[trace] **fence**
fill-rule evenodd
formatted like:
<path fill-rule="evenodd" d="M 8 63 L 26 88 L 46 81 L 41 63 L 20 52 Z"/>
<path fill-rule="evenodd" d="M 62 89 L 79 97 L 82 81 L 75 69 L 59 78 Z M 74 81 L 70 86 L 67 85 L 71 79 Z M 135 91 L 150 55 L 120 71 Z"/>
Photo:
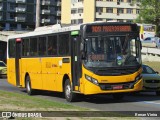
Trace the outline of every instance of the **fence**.
<path fill-rule="evenodd" d="M 142 54 L 142 60 L 145 61 L 159 61 L 160 63 L 160 49 L 155 48 L 143 47 L 142 48 L 141 52 Z"/>

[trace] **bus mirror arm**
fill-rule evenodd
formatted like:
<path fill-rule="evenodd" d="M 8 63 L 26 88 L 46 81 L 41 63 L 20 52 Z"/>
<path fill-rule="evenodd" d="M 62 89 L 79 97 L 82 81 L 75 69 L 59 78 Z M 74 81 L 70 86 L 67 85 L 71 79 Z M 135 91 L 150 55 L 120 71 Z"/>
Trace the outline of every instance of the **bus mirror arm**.
<path fill-rule="evenodd" d="M 139 41 L 140 45 L 140 49 L 142 50 L 142 43 L 143 42 Z"/>
<path fill-rule="evenodd" d="M 86 54 L 83 50 L 81 54 L 81 59 L 84 60 L 86 59 Z"/>
<path fill-rule="evenodd" d="M 86 59 L 87 48 L 86 43 L 86 42 L 83 43 L 85 44 L 81 43 L 81 49 L 80 47 L 81 51 L 81 57 L 83 60 Z"/>

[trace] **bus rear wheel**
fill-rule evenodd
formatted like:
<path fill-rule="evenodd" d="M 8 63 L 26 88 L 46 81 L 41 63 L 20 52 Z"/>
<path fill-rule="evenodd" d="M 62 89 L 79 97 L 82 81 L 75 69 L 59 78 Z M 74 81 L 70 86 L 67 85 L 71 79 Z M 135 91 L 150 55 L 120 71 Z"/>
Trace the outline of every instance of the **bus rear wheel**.
<path fill-rule="evenodd" d="M 34 94 L 34 90 L 31 88 L 31 84 L 30 77 L 28 75 L 26 78 L 26 84 L 25 82 L 26 86 L 26 90 L 28 95 L 33 95 Z"/>
<path fill-rule="evenodd" d="M 65 81 L 64 92 L 65 98 L 68 102 L 72 102 L 75 101 L 76 95 L 76 93 L 73 93 L 71 85 L 69 80 L 68 79 Z"/>

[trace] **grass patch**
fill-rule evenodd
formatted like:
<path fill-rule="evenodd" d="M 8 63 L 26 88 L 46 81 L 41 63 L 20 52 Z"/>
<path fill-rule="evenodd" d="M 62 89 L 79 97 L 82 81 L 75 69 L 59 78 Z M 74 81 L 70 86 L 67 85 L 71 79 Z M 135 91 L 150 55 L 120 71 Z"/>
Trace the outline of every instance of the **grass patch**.
<path fill-rule="evenodd" d="M 34 96 L 30 96 L 17 93 L 5 91 L 0 90 L 0 111 L 37 111 L 74 111 L 93 111 L 92 109 L 82 108 L 83 107 L 74 106 L 70 104 L 68 104 L 57 102 L 43 98 L 38 97 Z M 116 117 L 81 117 L 60 117 L 40 118 L 37 119 L 41 120 L 87 120 L 117 120 L 121 119 L 126 120 L 137 120 L 137 118 L 133 117 L 123 117 L 123 114 L 117 114 L 113 112 L 108 112 L 107 114 L 110 116 L 118 116 Z M 15 118 L 18 120 L 36 120 L 36 118 Z M 78 112 L 77 115 L 78 116 Z M 63 115 L 63 112 L 62 113 Z"/>
<path fill-rule="evenodd" d="M 7 109 L 9 110 L 11 108 L 11 110 L 14 110 L 14 106 L 16 111 L 18 106 L 18 108 L 23 108 L 29 110 L 29 109 L 38 111 L 45 110 L 45 111 L 48 110 L 61 110 L 59 109 L 68 110 L 88 110 L 85 108 L 83 108 L 75 106 L 69 104 L 65 104 L 46 99 L 33 96 L 30 96 L 16 93 L 3 91 L 0 91 L 0 105 L 3 106 L 1 105 L 9 106 L 13 106 L 11 107 Z M 4 110 L 2 106 L 1 108 L 0 106 L 0 110 Z"/>
<path fill-rule="evenodd" d="M 159 72 L 160 74 L 160 62 L 156 62 L 152 61 L 153 62 L 143 62 L 143 64 L 145 64 L 153 68 L 154 70 Z"/>

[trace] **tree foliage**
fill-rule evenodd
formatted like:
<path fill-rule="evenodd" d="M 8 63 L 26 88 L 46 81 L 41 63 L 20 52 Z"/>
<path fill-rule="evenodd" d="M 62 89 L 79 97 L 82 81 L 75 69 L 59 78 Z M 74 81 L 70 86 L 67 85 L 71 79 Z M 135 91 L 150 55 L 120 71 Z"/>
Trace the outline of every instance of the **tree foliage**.
<path fill-rule="evenodd" d="M 142 23 L 157 24 L 155 25 L 160 26 L 160 0 L 140 0 L 140 12 L 138 18 L 137 17 L 136 22 Z M 159 29 L 157 30 L 160 30 L 160 28 L 158 27 Z"/>

